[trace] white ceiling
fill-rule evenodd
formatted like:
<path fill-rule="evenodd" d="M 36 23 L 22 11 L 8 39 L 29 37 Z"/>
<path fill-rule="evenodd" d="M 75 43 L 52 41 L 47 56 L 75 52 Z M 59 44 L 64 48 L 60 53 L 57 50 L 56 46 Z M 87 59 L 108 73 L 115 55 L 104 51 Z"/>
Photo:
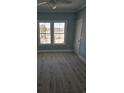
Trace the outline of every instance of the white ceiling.
<path fill-rule="evenodd" d="M 38 10 L 36 11 L 41 12 L 75 12 L 85 7 L 86 7 L 86 0 L 69 0 L 67 1 L 72 1 L 72 3 L 70 4 L 65 4 L 57 3 L 56 7 L 57 6 L 58 7 L 54 10 L 52 10 L 52 9 L 47 6 L 49 5 L 41 5 L 37 7 Z M 39 0 L 36 2 L 41 3 L 39 2 L 49 1 L 47 0 Z M 64 1 L 65 0 L 63 0 L 63 1 Z"/>

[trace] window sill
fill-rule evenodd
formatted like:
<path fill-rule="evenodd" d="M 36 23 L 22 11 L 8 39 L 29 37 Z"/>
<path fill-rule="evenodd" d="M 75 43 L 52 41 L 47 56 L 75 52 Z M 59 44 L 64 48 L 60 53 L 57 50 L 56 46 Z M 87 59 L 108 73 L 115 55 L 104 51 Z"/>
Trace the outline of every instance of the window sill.
<path fill-rule="evenodd" d="M 41 44 L 38 46 L 65 46 L 67 44 Z"/>

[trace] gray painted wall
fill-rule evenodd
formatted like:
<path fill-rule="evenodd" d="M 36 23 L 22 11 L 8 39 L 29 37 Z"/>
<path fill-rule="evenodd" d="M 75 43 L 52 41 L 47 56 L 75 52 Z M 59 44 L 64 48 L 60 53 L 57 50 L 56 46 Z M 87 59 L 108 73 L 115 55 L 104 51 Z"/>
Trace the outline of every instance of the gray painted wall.
<path fill-rule="evenodd" d="M 67 25 L 66 40 L 65 42 L 67 43 L 64 45 L 39 45 L 39 43 L 37 49 L 40 50 L 61 50 L 70 49 L 68 50 L 74 49 L 74 45 L 75 35 L 75 27 L 76 23 L 75 25 L 76 21 L 75 23 L 76 18 L 76 14 L 72 13 L 38 13 L 37 18 L 37 19 L 41 21 L 44 20 L 67 20 L 68 24 Z"/>
<path fill-rule="evenodd" d="M 77 23 L 76 28 L 76 32 L 75 35 L 76 33 L 75 42 L 75 46 L 74 44 L 75 48 L 75 52 L 79 55 L 85 59 L 86 59 L 86 8 L 84 8 L 84 9 L 78 12 L 77 14 L 76 25 Z"/>

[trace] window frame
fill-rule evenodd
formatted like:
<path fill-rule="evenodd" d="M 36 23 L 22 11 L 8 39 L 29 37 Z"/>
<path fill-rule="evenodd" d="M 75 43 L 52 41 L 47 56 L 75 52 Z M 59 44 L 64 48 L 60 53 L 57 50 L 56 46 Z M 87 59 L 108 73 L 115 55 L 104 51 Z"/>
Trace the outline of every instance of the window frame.
<path fill-rule="evenodd" d="M 38 27 L 37 31 L 38 29 L 38 39 L 37 37 L 38 41 L 38 45 L 41 46 L 42 46 L 46 45 L 44 46 L 48 45 L 46 46 L 54 45 L 65 45 L 66 43 L 67 27 L 67 20 L 38 20 L 38 24 L 37 22 L 38 26 L 37 29 Z M 40 43 L 40 28 L 39 24 L 41 23 L 50 23 L 50 27 L 51 33 L 50 31 L 51 39 L 51 43 L 49 44 L 44 44 Z M 54 23 L 65 23 L 64 34 L 64 43 L 54 43 Z"/>
<path fill-rule="evenodd" d="M 42 23 L 49 23 L 50 24 L 50 32 L 49 33 L 40 33 L 40 24 L 41 22 L 39 22 L 38 26 L 39 26 L 39 35 L 42 35 L 42 34 L 49 34 L 50 35 L 50 43 L 46 43 L 46 44 L 51 44 L 52 42 L 51 42 L 51 35 L 52 33 L 51 33 L 51 23 L 50 22 L 42 22 Z M 43 44 L 44 45 L 45 43 L 41 43 L 41 41 L 39 40 L 40 41 L 40 44 Z M 40 39 L 42 39 L 40 38 Z M 39 36 L 40 37 L 40 36 Z"/>

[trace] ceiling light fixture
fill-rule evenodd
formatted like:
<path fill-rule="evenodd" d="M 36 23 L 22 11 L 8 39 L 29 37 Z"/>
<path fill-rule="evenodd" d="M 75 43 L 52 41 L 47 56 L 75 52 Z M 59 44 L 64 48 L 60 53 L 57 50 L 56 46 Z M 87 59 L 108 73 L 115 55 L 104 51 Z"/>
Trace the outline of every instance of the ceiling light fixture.
<path fill-rule="evenodd" d="M 56 9 L 56 0 L 54 1 L 55 0 L 51 0 L 49 3 L 49 4 L 52 8 L 53 10 Z"/>
<path fill-rule="evenodd" d="M 38 3 L 38 6 L 45 5 L 47 5 L 53 9 L 53 10 L 57 8 L 56 4 L 57 6 L 57 3 L 66 4 L 72 4 L 72 1 L 64 0 L 48 0 L 48 2 L 44 1 L 45 2 Z"/>

